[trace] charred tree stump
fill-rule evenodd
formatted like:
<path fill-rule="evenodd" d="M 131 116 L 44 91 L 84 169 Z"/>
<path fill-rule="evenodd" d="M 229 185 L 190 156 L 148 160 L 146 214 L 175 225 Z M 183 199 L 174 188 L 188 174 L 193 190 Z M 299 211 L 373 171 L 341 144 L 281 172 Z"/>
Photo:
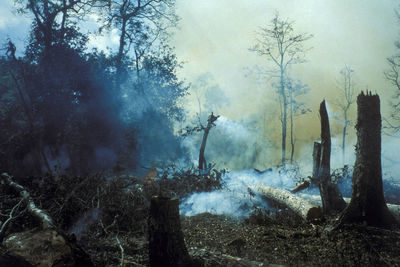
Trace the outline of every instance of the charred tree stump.
<path fill-rule="evenodd" d="M 312 178 L 316 179 L 319 177 L 319 173 L 321 157 L 321 143 L 317 142 L 314 142 L 313 153 L 312 155 L 313 159 L 313 167 Z"/>
<path fill-rule="evenodd" d="M 397 224 L 396 219 L 389 211 L 384 198 L 382 180 L 381 157 L 381 126 L 380 103 L 379 96 L 361 92 L 357 99 L 357 107 L 358 116 L 356 128 L 357 132 L 356 159 L 354 167 L 352 182 L 352 197 L 350 203 L 341 216 L 339 222 L 339 226 L 344 224 L 359 223 L 378 227 L 389 228 Z"/>
<path fill-rule="evenodd" d="M 326 107 L 325 100 L 320 104 L 321 131 L 321 155 L 320 166 L 318 170 L 319 183 L 319 187 L 322 201 L 323 210 L 325 214 L 328 214 L 340 212 L 347 206 L 338 188 L 337 184 L 335 184 L 331 181 L 330 170 L 331 139 L 330 134 L 329 118 Z"/>
<path fill-rule="evenodd" d="M 166 267 L 171 266 L 199 266 L 193 261 L 189 255 L 185 245 L 180 223 L 179 210 L 179 200 L 158 196 L 156 196 L 151 199 L 150 214 L 148 221 L 149 230 L 149 254 L 150 266 L 155 267 L 161 266 Z"/>

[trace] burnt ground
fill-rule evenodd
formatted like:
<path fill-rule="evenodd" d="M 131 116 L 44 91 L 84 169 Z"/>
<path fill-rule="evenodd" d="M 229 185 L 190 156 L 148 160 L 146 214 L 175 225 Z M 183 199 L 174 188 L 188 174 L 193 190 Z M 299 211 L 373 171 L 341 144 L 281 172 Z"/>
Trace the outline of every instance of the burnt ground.
<path fill-rule="evenodd" d="M 256 208 L 250 217 L 240 219 L 206 213 L 190 217 L 181 217 L 181 224 L 187 248 L 193 257 L 202 259 L 206 266 L 400 266 L 400 230 L 392 231 L 363 226 L 354 226 L 339 230 L 327 231 L 332 221 L 321 222 L 317 225 L 302 222 L 300 218 L 281 207 L 273 211 L 264 211 Z M 71 177 L 64 177 L 58 180 L 47 176 L 43 183 L 32 178 L 18 181 L 31 191 L 34 200 L 53 217 L 60 229 L 75 235 L 79 245 L 87 252 L 96 266 L 121 266 L 122 258 L 125 266 L 148 266 L 147 217 L 150 197 L 162 189 L 175 192 L 174 196 L 181 198 L 191 192 L 211 191 L 218 187 L 218 177 L 203 179 L 191 174 L 185 174 L 174 179 L 160 180 L 160 184 L 132 178 L 107 179 L 102 176 L 95 176 L 82 179 Z M 38 227 L 38 223 L 21 207 L 12 223 L 7 230 L 5 235 Z M 20 199 L 19 195 L 8 188 L 1 185 L 0 209 L 5 217 Z M 393 200 L 400 199 L 399 190 L 394 190 Z"/>
<path fill-rule="evenodd" d="M 275 222 L 262 225 L 258 225 L 248 221 L 238 221 L 228 217 L 208 214 L 203 214 L 192 217 L 182 218 L 182 226 L 185 236 L 185 240 L 191 254 L 201 256 L 207 260 L 208 255 L 209 266 L 267 266 L 271 264 L 293 266 L 400 266 L 400 232 L 391 231 L 368 227 L 356 226 L 346 229 L 329 232 L 324 230 L 324 226 L 319 226 L 307 224 L 301 224 L 296 226 Z M 241 258 L 238 262 L 230 260 L 226 255 Z"/>
<path fill-rule="evenodd" d="M 246 219 L 236 219 L 229 217 L 204 213 L 191 217 L 181 217 L 181 224 L 187 248 L 192 256 L 203 260 L 206 266 L 400 266 L 400 231 L 392 231 L 362 226 L 353 226 L 342 230 L 326 231 L 326 225 L 315 225 L 295 222 L 287 218 L 261 219 L 259 214 Z M 87 250 L 98 266 L 120 266 L 120 251 L 113 236 L 91 240 Z M 125 266 L 148 266 L 148 261 L 146 235 L 126 236 L 121 233 L 120 238 L 125 250 Z"/>

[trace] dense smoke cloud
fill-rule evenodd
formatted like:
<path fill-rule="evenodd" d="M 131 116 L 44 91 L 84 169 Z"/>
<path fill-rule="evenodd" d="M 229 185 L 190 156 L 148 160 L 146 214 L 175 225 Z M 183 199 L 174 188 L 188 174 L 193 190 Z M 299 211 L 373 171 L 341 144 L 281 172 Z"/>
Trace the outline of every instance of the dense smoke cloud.
<path fill-rule="evenodd" d="M 351 1 L 304 1 L 289 1 L 232 1 L 205 1 L 194 6 L 186 1 L 178 1 L 178 14 L 182 17 L 181 28 L 173 37 L 178 57 L 186 62 L 179 75 L 192 82 L 196 80 L 199 74 L 207 71 L 213 75 L 215 84 L 222 90 L 229 100 L 230 106 L 223 108 L 220 114 L 238 122 L 254 114 L 259 114 L 259 125 L 268 124 L 267 134 L 271 142 L 278 144 L 280 136 L 279 113 L 279 105 L 276 101 L 276 95 L 272 83 L 276 82 L 273 78 L 264 76 L 261 78 L 247 75 L 246 69 L 252 69 L 256 65 L 265 70 L 271 69 L 271 65 L 264 59 L 247 50 L 254 45 L 258 28 L 267 26 L 277 11 L 283 19 L 294 21 L 294 30 L 299 33 L 309 33 L 315 36 L 307 43 L 312 49 L 306 52 L 306 62 L 290 69 L 290 75 L 308 85 L 311 91 L 303 98 L 312 112 L 296 120 L 297 152 L 319 136 L 319 121 L 317 113 L 320 102 L 325 99 L 332 103 L 332 111 L 340 112 L 335 103 L 341 95 L 337 82 L 340 70 L 346 65 L 353 67 L 357 76 L 356 93 L 367 88 L 381 95 L 383 116 L 388 114 L 388 101 L 393 91 L 382 73 L 387 67 L 386 58 L 393 54 L 395 48 L 394 43 L 398 37 L 398 24 L 394 10 L 397 6 L 396 1 Z M 196 98 L 188 98 L 188 109 L 193 113 L 199 112 Z M 333 135 L 339 135 L 340 120 L 331 119 Z M 276 157 L 275 162 L 279 160 L 279 146 L 273 152 Z M 354 109 L 350 119 L 355 120 Z M 299 153 L 295 153 L 296 158 L 300 157 Z"/>

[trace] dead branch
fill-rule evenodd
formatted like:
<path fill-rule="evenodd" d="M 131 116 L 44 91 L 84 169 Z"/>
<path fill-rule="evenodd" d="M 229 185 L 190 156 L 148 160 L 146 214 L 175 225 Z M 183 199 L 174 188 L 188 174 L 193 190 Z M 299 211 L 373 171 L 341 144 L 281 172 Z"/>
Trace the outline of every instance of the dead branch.
<path fill-rule="evenodd" d="M 11 187 L 18 192 L 24 201 L 26 201 L 27 211 L 31 214 L 41 222 L 41 226 L 43 229 L 50 228 L 54 228 L 54 224 L 52 218 L 43 210 L 37 207 L 30 195 L 30 194 L 24 187 L 17 183 L 13 181 L 11 176 L 6 173 L 2 173 L 0 177 L 1 182 Z"/>
<path fill-rule="evenodd" d="M 23 198 L 21 198 L 21 199 L 11 210 L 6 221 L 1 225 L 0 232 L 0 241 L 1 243 L 3 239 L 8 225 L 12 222 L 12 220 L 16 219 L 21 213 L 20 213 L 17 215 L 14 214 L 14 213 L 21 205 L 25 199 Z"/>
<path fill-rule="evenodd" d="M 123 267 L 124 265 L 124 260 L 125 262 L 124 258 L 125 256 L 124 249 L 118 237 L 118 233 L 115 238 L 119 247 L 119 248 L 121 252 L 121 261 L 120 266 Z"/>

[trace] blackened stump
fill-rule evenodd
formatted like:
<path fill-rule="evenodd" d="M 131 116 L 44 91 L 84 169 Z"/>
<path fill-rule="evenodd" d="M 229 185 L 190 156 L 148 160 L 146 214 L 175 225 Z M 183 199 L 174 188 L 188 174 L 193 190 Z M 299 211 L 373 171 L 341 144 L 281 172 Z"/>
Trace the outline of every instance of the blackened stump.
<path fill-rule="evenodd" d="M 164 267 L 199 266 L 190 257 L 184 242 L 183 234 L 181 228 L 179 213 L 179 200 L 160 196 L 156 196 L 151 199 L 150 212 L 148 221 L 149 245 L 149 256 L 150 266 L 155 267 Z"/>
<path fill-rule="evenodd" d="M 339 222 L 339 226 L 344 224 L 357 223 L 386 228 L 390 228 L 398 224 L 395 218 L 389 211 L 385 202 L 382 183 L 381 154 L 381 125 L 380 102 L 379 96 L 361 92 L 357 99 L 358 110 L 358 116 L 356 128 L 357 132 L 356 159 L 354 167 L 352 184 L 352 197 L 350 203 L 341 216 Z"/>
<path fill-rule="evenodd" d="M 312 178 L 317 179 L 319 176 L 319 172 L 321 156 L 321 143 L 317 142 L 314 142 L 313 153 L 312 155 L 313 159 L 313 167 Z"/>
<path fill-rule="evenodd" d="M 337 185 L 331 181 L 330 170 L 331 139 L 330 132 L 329 119 L 326 107 L 325 100 L 320 105 L 321 129 L 321 155 L 320 166 L 318 170 L 319 186 L 322 203 L 324 213 L 327 214 L 336 213 L 341 211 L 347 206 L 339 190 Z M 315 143 L 314 146 L 318 146 Z"/>

